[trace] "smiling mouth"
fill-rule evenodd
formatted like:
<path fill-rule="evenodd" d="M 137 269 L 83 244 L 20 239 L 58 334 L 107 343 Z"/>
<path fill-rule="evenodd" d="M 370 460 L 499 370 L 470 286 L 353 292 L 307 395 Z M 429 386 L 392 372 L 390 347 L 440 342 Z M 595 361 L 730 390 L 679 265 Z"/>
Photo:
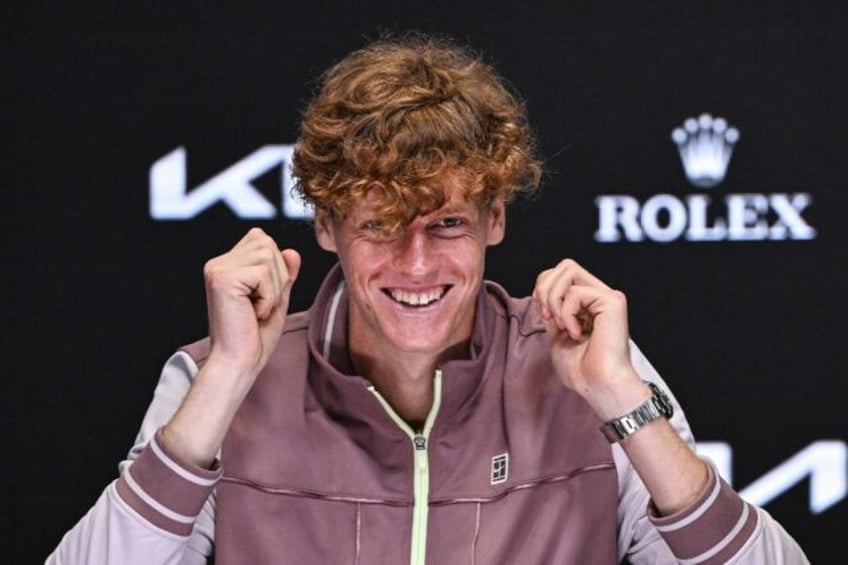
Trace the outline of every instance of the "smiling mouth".
<path fill-rule="evenodd" d="M 383 289 L 384 293 L 396 302 L 405 306 L 422 307 L 432 304 L 440 300 L 450 288 L 450 286 L 441 286 L 419 291 L 414 291 L 394 289 Z"/>

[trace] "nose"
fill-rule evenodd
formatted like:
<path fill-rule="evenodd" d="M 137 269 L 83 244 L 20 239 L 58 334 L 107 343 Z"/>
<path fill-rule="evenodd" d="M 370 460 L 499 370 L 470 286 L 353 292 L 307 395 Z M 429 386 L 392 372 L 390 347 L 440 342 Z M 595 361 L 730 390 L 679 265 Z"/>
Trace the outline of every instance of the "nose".
<path fill-rule="evenodd" d="M 424 275 L 428 270 L 431 263 L 432 252 L 427 234 L 420 230 L 407 229 L 403 236 L 397 240 L 395 252 L 395 264 L 397 269 L 402 273 L 408 276 L 416 277 Z"/>

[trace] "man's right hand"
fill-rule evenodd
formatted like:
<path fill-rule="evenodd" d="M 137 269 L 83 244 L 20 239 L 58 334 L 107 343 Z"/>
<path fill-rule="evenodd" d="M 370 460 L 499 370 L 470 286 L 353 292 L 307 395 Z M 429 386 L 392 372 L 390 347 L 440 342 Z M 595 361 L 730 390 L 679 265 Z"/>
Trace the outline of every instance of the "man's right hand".
<path fill-rule="evenodd" d="M 184 460 L 202 467 L 208 467 L 214 460 L 238 408 L 278 343 L 287 314 L 291 288 L 300 270 L 301 256 L 292 248 L 280 251 L 273 239 L 258 228 L 253 228 L 229 252 L 208 261 L 204 269 L 211 344 L 209 357 L 200 369 L 182 405 L 163 431 L 168 447 Z"/>
<path fill-rule="evenodd" d="M 298 274 L 301 262 L 300 255 L 293 249 L 279 250 L 274 240 L 258 228 L 252 228 L 229 252 L 207 261 L 204 271 L 211 342 L 211 350 L 208 362 L 220 363 L 237 373 L 253 378 L 264 367 L 280 336 L 287 314 L 291 287 Z"/>

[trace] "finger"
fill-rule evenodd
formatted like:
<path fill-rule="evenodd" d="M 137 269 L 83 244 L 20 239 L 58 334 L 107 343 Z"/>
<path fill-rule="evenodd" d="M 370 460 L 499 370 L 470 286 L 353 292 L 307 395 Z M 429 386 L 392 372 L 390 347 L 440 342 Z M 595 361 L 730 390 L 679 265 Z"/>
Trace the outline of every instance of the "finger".
<path fill-rule="evenodd" d="M 540 273 L 537 277 L 536 283 L 532 295 L 532 301 L 542 319 L 546 321 L 551 318 L 551 313 L 546 304 L 551 277 L 553 269 L 549 269 Z"/>
<path fill-rule="evenodd" d="M 567 279 L 572 284 L 582 285 L 605 290 L 612 290 L 609 286 L 572 259 L 564 259 L 555 267 L 546 271 L 549 285 L 555 280 L 562 280 Z"/>
<path fill-rule="evenodd" d="M 292 287 L 299 273 L 301 262 L 301 257 L 299 253 L 293 249 L 285 249 L 276 253 L 277 259 L 282 266 L 283 272 L 283 281 L 280 298 L 281 304 L 287 311 Z"/>
<path fill-rule="evenodd" d="M 542 319 L 551 319 L 559 308 L 561 296 L 574 279 L 574 271 L 580 267 L 574 260 L 566 259 L 555 266 L 540 273 L 537 279 L 533 294 L 533 299 L 537 303 Z"/>
<path fill-rule="evenodd" d="M 280 255 L 280 251 L 274 239 L 258 228 L 252 228 L 233 251 L 236 263 L 245 267 L 265 265 L 269 267 L 270 279 L 275 296 L 282 296 L 283 291 L 288 282 L 288 270 Z"/>
<path fill-rule="evenodd" d="M 563 277 L 570 277 L 565 260 L 555 267 L 541 272 L 538 276 L 532 297 L 538 308 L 544 320 L 551 319 L 556 311 L 559 307 L 559 302 L 553 295 L 553 288 L 558 285 L 562 288 Z"/>
<path fill-rule="evenodd" d="M 286 291 L 289 285 L 289 280 L 290 276 L 286 265 L 281 255 L 281 252 L 276 242 L 269 237 L 263 243 L 262 255 L 260 260 L 267 263 L 272 269 L 273 282 L 277 296 L 281 303 L 287 295 Z"/>
<path fill-rule="evenodd" d="M 236 247 L 248 245 L 253 242 L 260 241 L 266 238 L 270 238 L 265 231 L 257 227 L 253 227 L 244 235 L 234 247 Z"/>
<path fill-rule="evenodd" d="M 563 298 L 560 310 L 554 318 L 561 321 L 561 327 L 574 341 L 579 341 L 592 332 L 595 317 L 598 313 L 598 306 L 604 297 L 605 292 L 596 288 L 580 285 L 571 285 Z"/>
<path fill-rule="evenodd" d="M 292 286 L 298 275 L 301 263 L 301 256 L 295 249 L 289 249 L 279 250 L 270 237 L 263 244 L 262 249 L 258 251 L 260 264 L 267 264 L 270 269 L 270 280 L 275 301 L 273 306 L 279 306 L 286 310 Z"/>
<path fill-rule="evenodd" d="M 532 298 L 537 302 L 540 313 L 544 319 L 550 319 L 558 312 L 561 301 L 568 289 L 573 285 L 585 286 L 611 292 L 611 288 L 572 259 L 565 259 L 555 267 L 542 272 L 537 279 L 537 284 Z M 563 327 L 563 319 L 557 321 L 559 327 Z"/>
<path fill-rule="evenodd" d="M 572 311 L 574 307 L 573 302 L 576 296 L 580 293 L 580 289 L 573 284 L 569 278 L 559 276 L 552 279 L 550 286 L 547 290 L 545 295 L 541 297 L 543 308 L 550 313 L 546 319 L 557 332 L 566 332 L 571 337 L 578 340 L 581 335 L 581 328 L 575 324 L 573 317 L 576 312 Z M 571 302 L 566 301 L 571 296 Z"/>
<path fill-rule="evenodd" d="M 252 228 L 237 244 L 231 252 L 236 263 L 245 267 L 265 265 L 269 267 L 269 273 L 270 291 L 260 292 L 257 288 L 251 291 L 254 295 L 255 304 L 258 308 L 257 315 L 264 319 L 268 314 L 267 310 L 268 306 L 280 305 L 288 299 L 291 287 L 298 274 L 301 262 L 301 258 L 298 252 L 292 249 L 280 250 L 273 238 L 259 228 Z M 271 305 L 268 301 L 273 298 L 276 302 Z"/>
<path fill-rule="evenodd" d="M 275 307 L 279 305 L 281 294 L 278 284 L 274 282 L 273 267 L 267 263 L 243 268 L 239 274 L 245 286 L 245 293 L 252 303 L 257 319 L 263 320 L 269 317 Z"/>
<path fill-rule="evenodd" d="M 547 275 L 543 284 L 540 290 L 540 298 L 544 306 L 550 313 L 550 317 L 559 329 L 563 330 L 568 328 L 567 322 L 566 313 L 563 309 L 563 302 L 566 296 L 576 284 L 575 277 L 577 273 L 576 264 L 568 261 L 564 261 Z"/>
<path fill-rule="evenodd" d="M 569 274 L 574 284 L 606 290 L 612 290 L 609 286 L 600 279 L 587 270 L 582 265 L 571 259 L 564 259 L 561 263 L 563 270 Z"/>
<path fill-rule="evenodd" d="M 575 340 L 582 340 L 601 331 L 604 339 L 627 339 L 627 300 L 625 294 L 616 290 L 605 290 L 579 285 L 572 285 L 564 298 L 562 306 L 562 316 L 565 321 L 565 331 Z"/>
<path fill-rule="evenodd" d="M 281 251 L 280 256 L 284 262 L 288 275 L 287 288 L 290 289 L 292 285 L 297 278 L 298 277 L 302 261 L 301 255 L 296 250 L 288 248 Z"/>

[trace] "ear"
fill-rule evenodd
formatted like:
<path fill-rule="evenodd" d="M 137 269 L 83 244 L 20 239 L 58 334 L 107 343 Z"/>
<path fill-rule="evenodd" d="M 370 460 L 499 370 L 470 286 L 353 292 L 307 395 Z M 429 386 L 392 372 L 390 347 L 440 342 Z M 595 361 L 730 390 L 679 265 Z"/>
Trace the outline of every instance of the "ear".
<path fill-rule="evenodd" d="M 317 242 L 322 249 L 332 252 L 337 252 L 334 228 L 331 214 L 322 209 L 315 209 L 314 226 Z"/>
<path fill-rule="evenodd" d="M 490 207 L 488 213 L 488 222 L 487 245 L 493 246 L 501 243 L 505 235 L 505 204 L 503 198 L 498 198 Z"/>

